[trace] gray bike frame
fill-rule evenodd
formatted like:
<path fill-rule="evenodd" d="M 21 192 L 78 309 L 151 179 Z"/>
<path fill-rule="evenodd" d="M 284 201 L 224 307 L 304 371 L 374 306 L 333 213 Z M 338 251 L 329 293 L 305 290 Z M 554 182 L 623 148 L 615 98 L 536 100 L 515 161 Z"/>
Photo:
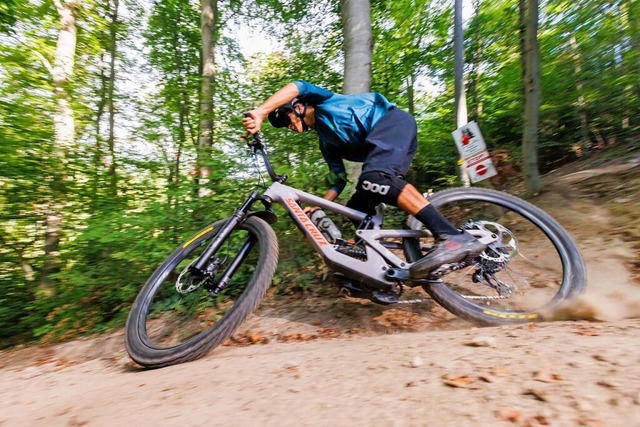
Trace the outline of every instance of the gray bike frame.
<path fill-rule="evenodd" d="M 398 274 L 398 269 L 407 273 L 412 264 L 400 258 L 392 252 L 380 240 L 389 239 L 420 238 L 430 236 L 430 232 L 423 229 L 399 230 L 381 230 L 385 208 L 380 209 L 372 219 L 373 229 L 356 230 L 357 237 L 365 242 L 366 260 L 361 260 L 337 251 L 339 246 L 328 242 L 310 218 L 305 213 L 299 202 L 319 207 L 324 210 L 358 221 L 364 221 L 368 216 L 361 212 L 283 184 L 287 177 L 276 174 L 270 162 L 259 134 L 254 134 L 254 143 L 248 142 L 254 156 L 261 155 L 268 173 L 273 182 L 260 198 L 256 190 L 218 234 L 222 239 L 214 239 L 194 268 L 200 272 L 211 255 L 218 249 L 220 244 L 248 211 L 252 204 L 258 200 L 281 204 L 285 208 L 313 246 L 321 255 L 328 266 L 350 278 L 387 291 L 400 280 L 411 280 L 408 274 Z M 467 230 L 486 245 L 496 240 L 489 230 Z M 236 264 L 241 263 L 244 255 L 240 255 Z M 246 252 L 253 243 L 247 241 Z M 230 268 L 229 276 L 233 274 L 234 268 Z"/>
<path fill-rule="evenodd" d="M 273 202 L 281 205 L 285 208 L 313 246 L 322 256 L 326 264 L 335 271 L 342 273 L 346 276 L 375 287 L 386 289 L 398 282 L 388 280 L 385 276 L 390 267 L 407 269 L 412 265 L 397 256 L 381 243 L 379 239 L 392 238 L 418 238 L 430 236 L 429 231 L 419 230 L 382 230 L 381 226 L 385 209 L 381 209 L 373 218 L 374 229 L 357 230 L 356 235 L 365 242 L 366 260 L 357 259 L 337 251 L 337 245 L 329 243 L 313 222 L 306 214 L 298 202 L 319 207 L 325 211 L 344 216 L 354 220 L 361 221 L 365 219 L 367 215 L 361 212 L 311 194 L 296 189 L 275 181 L 263 194 Z"/>

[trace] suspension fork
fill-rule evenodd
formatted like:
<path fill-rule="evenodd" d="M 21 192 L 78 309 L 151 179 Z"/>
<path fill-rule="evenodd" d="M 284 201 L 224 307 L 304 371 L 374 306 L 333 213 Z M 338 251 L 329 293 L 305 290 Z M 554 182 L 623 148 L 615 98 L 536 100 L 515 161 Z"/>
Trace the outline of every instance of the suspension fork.
<path fill-rule="evenodd" d="M 249 210 L 254 203 L 259 200 L 264 200 L 258 191 L 253 190 L 249 195 L 245 202 L 240 206 L 223 226 L 203 253 L 189 269 L 192 274 L 203 278 L 206 274 L 204 269 L 212 255 L 219 250 L 223 243 L 229 236 L 232 230 L 245 219 Z M 249 252 L 244 250 L 246 246 L 246 242 L 241 252 Z M 246 257 L 246 253 L 243 255 Z M 237 263 L 239 265 L 241 261 Z M 237 269 L 237 264 L 235 269 Z"/>
<path fill-rule="evenodd" d="M 245 242 L 228 267 L 224 273 L 220 278 L 215 287 L 212 291 L 215 294 L 217 294 L 226 287 L 231 278 L 235 273 L 242 263 L 246 258 L 253 247 L 258 241 L 256 237 L 252 235 L 250 235 Z"/>

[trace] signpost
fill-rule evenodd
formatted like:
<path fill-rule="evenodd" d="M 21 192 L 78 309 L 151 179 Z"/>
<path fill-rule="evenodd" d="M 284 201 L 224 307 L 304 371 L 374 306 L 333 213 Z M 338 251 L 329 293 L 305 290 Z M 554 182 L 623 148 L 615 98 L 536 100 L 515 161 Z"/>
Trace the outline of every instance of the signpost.
<path fill-rule="evenodd" d="M 492 161 L 477 123 L 472 121 L 451 133 L 455 142 L 472 184 L 488 178 L 495 176 L 497 173 Z"/>

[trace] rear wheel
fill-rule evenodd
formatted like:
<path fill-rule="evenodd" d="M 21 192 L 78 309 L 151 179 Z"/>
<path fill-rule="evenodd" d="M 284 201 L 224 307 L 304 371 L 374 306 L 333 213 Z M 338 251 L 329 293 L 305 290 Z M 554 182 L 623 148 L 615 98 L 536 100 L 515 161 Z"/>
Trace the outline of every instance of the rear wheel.
<path fill-rule="evenodd" d="M 208 274 L 204 277 L 194 275 L 189 268 L 204 251 L 227 220 L 219 221 L 204 229 L 176 249 L 173 253 L 154 273 L 141 290 L 128 317 L 125 335 L 127 351 L 133 360 L 145 367 L 160 367 L 194 360 L 220 344 L 232 334 L 237 328 L 257 307 L 264 295 L 276 270 L 278 255 L 277 239 L 271 227 L 262 218 L 250 217 L 235 228 L 225 240 L 218 251 L 212 255 L 204 269 Z M 220 280 L 232 272 L 230 280 Z"/>
<path fill-rule="evenodd" d="M 444 190 L 433 195 L 429 200 L 438 210 L 456 226 L 467 229 L 472 233 L 476 230 L 490 231 L 494 240 L 483 253 L 475 259 L 447 266 L 436 273 L 431 282 L 423 287 L 438 303 L 457 316 L 483 324 L 508 324 L 544 320 L 559 303 L 583 291 L 585 287 L 586 268 L 578 248 L 566 231 L 547 214 L 538 208 L 520 199 L 502 192 L 484 189 L 460 189 Z M 433 243 L 408 238 L 405 245 L 409 259 L 413 262 L 423 256 Z"/>

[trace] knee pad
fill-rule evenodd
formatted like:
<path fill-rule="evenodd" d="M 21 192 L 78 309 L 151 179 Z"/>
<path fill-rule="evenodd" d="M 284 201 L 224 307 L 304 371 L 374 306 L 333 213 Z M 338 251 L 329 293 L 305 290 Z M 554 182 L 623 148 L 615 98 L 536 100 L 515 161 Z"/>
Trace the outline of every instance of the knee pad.
<path fill-rule="evenodd" d="M 386 173 L 377 171 L 370 171 L 362 174 L 359 179 L 356 189 L 360 192 L 367 195 L 370 199 L 376 203 L 386 203 L 397 207 L 398 198 L 403 189 L 407 184 L 405 180 L 397 176 L 392 176 Z"/>

